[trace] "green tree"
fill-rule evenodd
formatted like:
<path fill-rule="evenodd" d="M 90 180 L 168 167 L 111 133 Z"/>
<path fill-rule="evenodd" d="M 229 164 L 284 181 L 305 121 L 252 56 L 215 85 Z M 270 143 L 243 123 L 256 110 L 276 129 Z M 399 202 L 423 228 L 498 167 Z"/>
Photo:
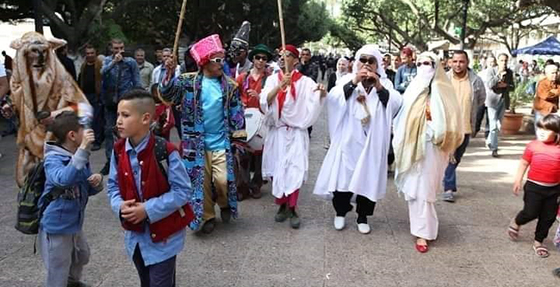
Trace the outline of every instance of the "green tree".
<path fill-rule="evenodd" d="M 78 47 L 84 43 L 84 35 L 88 35 L 94 21 L 99 17 L 107 0 L 41 0 L 39 7 L 39 11 L 44 17 L 46 21 L 49 25 L 54 36 L 60 38 L 67 40 L 70 51 L 75 51 Z M 32 1 L 26 0 L 3 0 L 4 5 L 0 5 L 0 19 L 3 21 L 16 20 L 35 17 L 32 5 Z"/>
<path fill-rule="evenodd" d="M 422 50 L 427 49 L 427 42 L 436 39 L 444 39 L 456 44 L 460 43 L 459 35 L 453 32 L 455 28 L 462 27 L 461 11 L 464 4 L 463 0 L 350 0 L 345 3 L 343 8 L 346 22 L 351 29 L 368 36 L 368 40 L 378 41 L 383 40 L 399 47 L 411 44 Z M 511 5 L 511 0 L 471 0 L 468 16 L 467 28 L 465 33 L 468 40 L 466 48 L 473 48 L 480 36 L 492 28 L 506 27 L 530 19 L 534 19 L 553 12 L 549 7 L 541 6 L 533 6 L 527 10 Z"/>

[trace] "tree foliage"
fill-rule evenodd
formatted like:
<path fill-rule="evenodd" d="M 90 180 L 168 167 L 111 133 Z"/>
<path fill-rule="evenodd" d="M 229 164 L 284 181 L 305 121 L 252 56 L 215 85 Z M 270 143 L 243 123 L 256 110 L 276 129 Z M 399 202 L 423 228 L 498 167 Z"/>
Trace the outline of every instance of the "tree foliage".
<path fill-rule="evenodd" d="M 455 33 L 463 24 L 462 10 L 465 0 L 347 0 L 344 5 L 343 9 L 347 26 L 374 41 L 384 41 L 400 47 L 411 44 L 422 50 L 427 49 L 427 42 L 437 39 L 444 39 L 456 44 L 460 43 L 459 33 Z M 468 15 L 467 27 L 465 34 L 468 40 L 466 48 L 473 48 L 480 36 L 491 29 L 510 26 L 528 19 L 534 19 L 553 12 L 550 7 L 542 6 L 532 6 L 526 9 L 513 5 L 511 0 L 470 0 Z"/>
<path fill-rule="evenodd" d="M 42 0 L 41 11 L 56 37 L 67 39 L 70 50 L 75 50 L 87 43 L 99 44 L 115 35 L 126 38 L 133 43 L 159 45 L 171 45 L 174 39 L 182 1 L 176 0 Z M 189 42 L 197 40 L 213 33 L 219 33 L 225 43 L 231 39 L 243 21 L 248 20 L 252 25 L 250 44 L 264 43 L 272 47 L 278 47 L 280 43 L 279 21 L 276 1 L 264 0 L 231 1 L 221 0 L 189 0 L 181 36 Z M 311 0 L 283 0 L 284 22 L 287 42 L 298 45 L 306 41 L 318 41 L 329 31 L 331 22 L 324 5 Z M 14 20 L 33 17 L 32 1 L 6 0 L 6 4 L 0 7 L 0 17 L 4 20 Z"/>

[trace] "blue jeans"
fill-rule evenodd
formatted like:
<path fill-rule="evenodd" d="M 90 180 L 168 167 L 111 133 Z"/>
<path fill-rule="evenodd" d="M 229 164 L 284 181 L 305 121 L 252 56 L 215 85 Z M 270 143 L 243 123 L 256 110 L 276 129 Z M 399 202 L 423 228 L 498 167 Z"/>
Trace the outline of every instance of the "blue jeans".
<path fill-rule="evenodd" d="M 463 143 L 455 150 L 454 156 L 457 163 L 449 163 L 446 169 L 443 182 L 444 184 L 444 190 L 447 191 L 451 190 L 453 191 L 457 191 L 456 182 L 456 170 L 460 162 L 462 157 L 465 152 L 470 140 L 470 134 L 465 134 Z"/>
<path fill-rule="evenodd" d="M 105 115 L 104 113 L 105 119 L 105 152 L 107 160 L 110 161 L 111 156 L 114 143 L 114 140 L 113 131 L 116 124 L 117 116 L 117 111 L 115 110 L 105 108 Z"/>
<path fill-rule="evenodd" d="M 501 129 L 501 122 L 504 116 L 505 110 L 505 106 L 503 98 L 496 107 L 488 107 L 487 110 L 488 114 L 489 134 L 486 140 L 486 144 L 489 146 L 490 150 L 494 151 L 498 150 L 498 139 L 499 133 Z"/>

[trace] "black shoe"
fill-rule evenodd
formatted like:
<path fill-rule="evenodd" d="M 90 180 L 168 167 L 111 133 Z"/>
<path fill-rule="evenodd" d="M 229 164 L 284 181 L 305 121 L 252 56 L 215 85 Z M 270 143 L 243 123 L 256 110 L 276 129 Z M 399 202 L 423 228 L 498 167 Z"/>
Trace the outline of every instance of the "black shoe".
<path fill-rule="evenodd" d="M 105 176 L 109 174 L 110 166 L 109 162 L 108 161 L 100 171 L 100 175 L 101 174 Z"/>
<path fill-rule="evenodd" d="M 292 209 L 291 211 L 290 209 L 290 215 L 289 213 L 290 219 L 290 226 L 294 229 L 298 229 L 300 226 L 301 222 L 298 215 L 297 214 L 295 210 L 296 209 Z"/>
<path fill-rule="evenodd" d="M 221 208 L 221 218 L 223 223 L 229 223 L 231 219 L 231 211 L 229 207 L 225 207 L 227 208 Z"/>
<path fill-rule="evenodd" d="M 68 287 L 89 287 L 92 286 L 79 281 L 75 282 L 77 281 L 68 281 L 67 286 Z"/>
<path fill-rule="evenodd" d="M 499 151 L 495 150 L 493 151 L 492 152 L 492 157 L 497 158 L 499 157 L 498 152 Z"/>
<path fill-rule="evenodd" d="M 288 218 L 288 214 L 286 204 L 282 204 L 284 205 L 281 205 L 276 215 L 275 216 L 275 221 L 278 222 L 283 222 Z"/>
<path fill-rule="evenodd" d="M 213 232 L 215 228 L 215 219 L 211 219 L 206 221 L 205 221 L 201 229 L 202 232 L 206 234 L 209 234 Z"/>
<path fill-rule="evenodd" d="M 97 151 L 101 149 L 101 145 L 96 143 L 95 142 L 92 146 L 91 151 Z"/>

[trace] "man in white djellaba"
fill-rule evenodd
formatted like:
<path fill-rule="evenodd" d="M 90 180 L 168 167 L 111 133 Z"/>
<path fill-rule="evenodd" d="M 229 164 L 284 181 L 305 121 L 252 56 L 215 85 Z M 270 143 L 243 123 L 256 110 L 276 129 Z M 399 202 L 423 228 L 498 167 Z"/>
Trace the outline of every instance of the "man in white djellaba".
<path fill-rule="evenodd" d="M 276 199 L 276 204 L 281 205 L 275 217 L 275 222 L 282 222 L 289 218 L 291 227 L 295 229 L 300 228 L 300 220 L 296 210 L 300 188 L 307 179 L 308 168 L 309 136 L 307 129 L 318 119 L 322 106 L 323 99 L 327 94 L 325 87 L 321 84 L 317 85 L 312 79 L 295 70 L 295 66 L 298 62 L 299 52 L 294 45 L 286 45 L 285 49 L 281 51 L 282 56 L 279 62 L 282 70 L 278 73 L 267 78 L 266 84 L 260 94 L 260 105 L 270 129 L 264 142 L 262 172 L 263 177 L 272 180 L 272 193 Z M 286 67 L 289 73 L 282 73 Z"/>
<path fill-rule="evenodd" d="M 402 96 L 394 89 L 382 66 L 382 56 L 375 45 L 366 45 L 357 51 L 353 68 L 354 74 L 344 76 L 328 95 L 327 100 L 329 134 L 332 141 L 321 168 L 315 185 L 314 194 L 332 200 L 336 215 L 334 221 L 335 230 L 342 230 L 345 226 L 345 215 L 352 210 L 351 200 L 355 196 L 357 217 L 357 226 L 360 233 L 368 234 L 371 230 L 366 218 L 372 215 L 377 201 L 383 198 L 386 192 L 388 164 L 387 160 L 391 135 L 392 122 L 402 104 Z"/>
<path fill-rule="evenodd" d="M 436 193 L 442 189 L 441 185 L 445 170 L 450 160 L 450 156 L 463 141 L 463 131 L 460 107 L 452 85 L 443 68 L 439 63 L 436 55 L 432 53 L 422 53 L 418 58 L 418 74 L 407 89 L 403 96 L 403 105 L 395 121 L 395 130 L 393 144 L 395 155 L 395 183 L 399 192 L 403 194 L 408 204 L 411 234 L 417 238 L 415 246 L 418 252 L 423 253 L 428 252 L 428 240 L 436 240 L 438 232 L 438 220 L 435 208 Z"/>

